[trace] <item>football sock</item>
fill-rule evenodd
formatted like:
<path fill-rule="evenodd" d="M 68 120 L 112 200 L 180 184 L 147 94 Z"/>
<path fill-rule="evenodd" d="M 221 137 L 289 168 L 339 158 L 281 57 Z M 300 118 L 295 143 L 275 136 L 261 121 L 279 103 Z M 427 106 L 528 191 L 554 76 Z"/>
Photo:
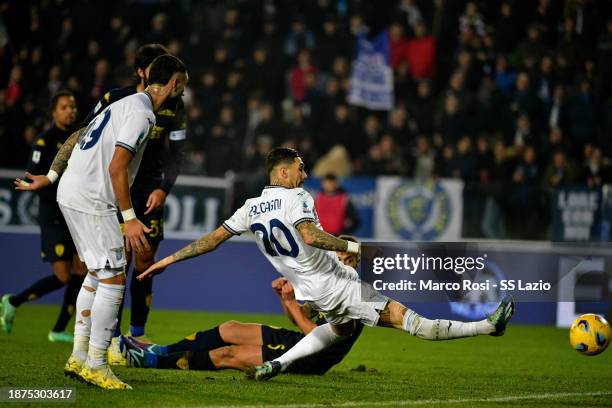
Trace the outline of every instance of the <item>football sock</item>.
<path fill-rule="evenodd" d="M 67 324 L 74 313 L 76 308 L 76 301 L 82 284 L 84 280 L 84 277 L 73 274 L 69 283 L 65 291 L 63 301 L 58 318 L 52 330 L 54 332 L 63 332 L 66 328 Z"/>
<path fill-rule="evenodd" d="M 35 300 L 64 286 L 64 284 L 55 275 L 51 275 L 39 280 L 20 293 L 9 298 L 9 301 L 12 306 L 17 307 L 26 302 Z"/>
<path fill-rule="evenodd" d="M 98 285 L 98 279 L 88 273 L 84 279 L 83 283 L 76 299 L 76 313 L 74 333 L 73 355 L 83 360 L 86 359 L 89 347 L 89 342 L 91 327 L 91 311 Z M 93 291 L 85 289 L 85 287 L 93 289 Z"/>
<path fill-rule="evenodd" d="M 197 332 L 176 343 L 167 346 L 167 354 L 182 353 L 188 351 L 206 351 L 213 350 L 227 345 L 220 336 L 219 326 L 214 327 L 214 328 L 204 331 Z"/>
<path fill-rule="evenodd" d="M 403 329 L 412 335 L 422 339 L 431 340 L 445 340 L 475 336 L 481 334 L 488 334 L 494 331 L 494 326 L 485 319 L 477 322 L 464 322 L 441 319 L 431 320 L 419 315 L 411 309 L 407 309 L 404 315 L 403 324 Z"/>
<path fill-rule="evenodd" d="M 91 325 L 90 346 L 88 356 L 88 363 L 92 368 L 106 363 L 106 351 L 109 346 L 111 338 L 117 322 L 117 315 L 124 293 L 125 285 L 99 283 L 92 307 L 91 314 Z M 100 353 L 101 349 L 105 353 Z"/>
<path fill-rule="evenodd" d="M 124 304 L 124 297 L 123 297 L 117 313 L 117 323 L 114 331 L 112 336 L 113 338 L 118 337 L 121 335 L 121 327 L 122 315 Z"/>
<path fill-rule="evenodd" d="M 135 337 L 144 335 L 144 328 L 147 321 L 151 303 L 152 295 L 152 284 L 153 280 L 149 278 L 142 281 L 137 280 L 136 277 L 142 273 L 134 268 L 132 275 L 130 284 L 131 304 L 131 327 L 135 328 L 139 333 L 135 333 L 131 328 L 131 335 Z"/>
<path fill-rule="evenodd" d="M 291 348 L 284 354 L 275 360 L 281 363 L 282 370 L 284 371 L 290 364 L 299 359 L 316 353 L 335 343 L 340 340 L 346 338 L 335 333 L 329 323 L 328 323 L 318 326 Z"/>

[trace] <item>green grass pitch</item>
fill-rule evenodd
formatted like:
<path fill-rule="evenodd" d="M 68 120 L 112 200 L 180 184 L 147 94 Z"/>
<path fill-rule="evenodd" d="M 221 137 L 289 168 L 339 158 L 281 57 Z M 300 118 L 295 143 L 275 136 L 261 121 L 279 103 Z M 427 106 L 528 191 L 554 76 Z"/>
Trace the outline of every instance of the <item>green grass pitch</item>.
<path fill-rule="evenodd" d="M 115 368 L 118 376 L 133 386 L 133 391 L 106 391 L 77 383 L 63 376 L 62 368 L 72 348 L 68 345 L 48 343 L 46 335 L 58 310 L 55 306 L 26 305 L 19 309 L 13 334 L 0 333 L 0 387 L 76 387 L 77 406 L 149 407 L 168 406 L 269 406 L 282 405 L 289 407 L 445 406 L 462 407 L 487 406 L 612 407 L 612 350 L 595 357 L 583 357 L 568 346 L 567 331 L 547 327 L 511 325 L 502 338 L 483 337 L 442 342 L 428 342 L 388 329 L 366 328 L 349 355 L 326 375 L 320 377 L 284 375 L 265 383 L 247 381 L 238 371 L 200 372 Z M 230 319 L 291 327 L 281 315 L 256 315 L 221 313 L 165 311 L 153 310 L 148 328 L 149 337 L 161 343 L 173 341 L 200 329 L 208 328 Z"/>

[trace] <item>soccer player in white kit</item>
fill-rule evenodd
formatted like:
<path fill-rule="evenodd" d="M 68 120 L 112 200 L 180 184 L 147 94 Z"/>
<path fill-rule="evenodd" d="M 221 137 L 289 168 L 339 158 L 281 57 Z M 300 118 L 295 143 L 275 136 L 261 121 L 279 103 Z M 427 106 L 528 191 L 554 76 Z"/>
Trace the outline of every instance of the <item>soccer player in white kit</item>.
<path fill-rule="evenodd" d="M 142 274 L 139 279 L 161 272 L 169 265 L 213 250 L 232 236 L 251 231 L 260 250 L 280 273 L 292 283 L 297 300 L 309 302 L 315 309 L 324 313 L 328 323 L 317 327 L 283 355 L 258 367 L 254 367 L 250 374 L 257 380 L 264 380 L 276 376 L 296 360 L 316 353 L 351 334 L 355 327 L 355 320 L 370 326 L 391 327 L 406 331 L 419 338 L 431 340 L 443 340 L 487 334 L 495 336 L 502 335 L 508 322 L 514 311 L 514 303 L 511 297 L 504 298 L 495 312 L 486 319 L 475 322 L 463 322 L 438 319 L 430 320 L 381 294 L 370 285 L 361 281 L 355 269 L 340 262 L 336 252 L 360 253 L 360 245 L 334 237 L 321 229 L 311 195 L 301 187 L 307 176 L 304 170 L 304 164 L 297 151 L 287 148 L 276 148 L 268 154 L 266 166 L 270 179 L 270 185 L 265 188 L 259 197 L 251 198 L 217 229 L 155 264 Z"/>
<path fill-rule="evenodd" d="M 117 378 L 108 365 L 106 352 L 117 321 L 117 313 L 125 290 L 125 268 L 126 262 L 124 242 L 116 214 L 118 205 L 125 222 L 125 246 L 139 253 L 149 246 L 144 233 L 150 231 L 135 216 L 130 200 L 129 187 L 135 178 L 150 131 L 155 124 L 155 113 L 169 97 L 182 95 L 187 79 L 186 67 L 179 59 L 170 55 L 161 55 L 150 64 L 149 86 L 142 92 L 127 97 L 110 105 L 98 114 L 85 128 L 71 136 L 58 153 L 47 176 L 37 176 L 26 174 L 33 182 L 29 184 L 17 178 L 16 187 L 22 190 L 36 190 L 54 182 L 62 175 L 58 188 L 57 199 L 80 257 L 87 264 L 88 272 L 77 298 L 73 351 L 64 369 L 65 374 L 107 389 L 130 389 L 131 387 Z"/>

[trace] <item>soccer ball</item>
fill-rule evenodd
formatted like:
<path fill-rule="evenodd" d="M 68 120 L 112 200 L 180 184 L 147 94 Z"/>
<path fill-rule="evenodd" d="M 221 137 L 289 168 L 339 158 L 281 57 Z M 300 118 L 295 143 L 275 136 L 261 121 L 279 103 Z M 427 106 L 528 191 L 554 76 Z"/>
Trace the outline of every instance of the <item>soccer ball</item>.
<path fill-rule="evenodd" d="M 594 314 L 585 314 L 575 319 L 570 329 L 569 341 L 572 347 L 581 354 L 590 356 L 599 354 L 604 351 L 610 342 L 612 335 L 610 324 L 601 316 Z"/>

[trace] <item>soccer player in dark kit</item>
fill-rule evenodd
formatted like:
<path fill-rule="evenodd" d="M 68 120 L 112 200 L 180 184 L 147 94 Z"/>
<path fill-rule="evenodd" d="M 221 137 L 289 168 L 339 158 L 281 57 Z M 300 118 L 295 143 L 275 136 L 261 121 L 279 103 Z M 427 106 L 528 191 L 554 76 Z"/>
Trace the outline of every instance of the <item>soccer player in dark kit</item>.
<path fill-rule="evenodd" d="M 8 294 L 2 297 L 2 312 L 0 316 L 0 322 L 4 331 L 8 333 L 12 331 L 17 309 L 23 303 L 37 299 L 66 285 L 67 286 L 59 315 L 55 325 L 48 335 L 49 342 L 73 342 L 73 336 L 65 330 L 68 323 L 75 310 L 76 301 L 86 270 L 85 265 L 79 260 L 69 231 L 56 201 L 57 185 L 39 191 L 39 209 L 38 220 L 41 232 L 41 256 L 44 262 L 51 263 L 53 274 L 39 280 L 15 296 Z M 39 174 L 47 171 L 63 143 L 71 135 L 76 118 L 77 108 L 74 96 L 69 91 L 60 91 L 51 98 L 50 113 L 54 121 L 51 127 L 36 137 L 33 143 L 27 170 L 29 174 Z"/>

